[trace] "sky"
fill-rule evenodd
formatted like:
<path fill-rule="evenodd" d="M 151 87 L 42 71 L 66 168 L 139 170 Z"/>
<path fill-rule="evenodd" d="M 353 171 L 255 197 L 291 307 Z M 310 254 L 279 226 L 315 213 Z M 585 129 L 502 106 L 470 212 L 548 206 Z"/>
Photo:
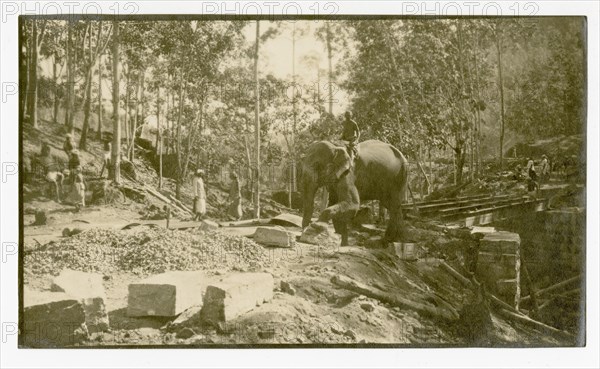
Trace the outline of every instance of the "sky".
<path fill-rule="evenodd" d="M 327 81 L 328 60 L 326 45 L 316 38 L 315 30 L 322 25 L 322 21 L 296 21 L 297 40 L 295 47 L 296 72 L 297 80 L 312 86 L 318 82 L 318 72 L 316 66 L 310 66 L 304 61 L 307 56 L 312 56 L 320 61 L 319 66 L 322 71 L 320 83 L 322 87 Z M 259 71 L 262 75 L 271 74 L 278 78 L 291 79 L 292 74 L 293 46 L 292 40 L 294 21 L 280 22 L 281 33 L 263 43 L 260 47 Z M 347 106 L 347 97 L 342 90 L 335 93 L 334 99 L 338 101 L 333 104 L 333 114 L 341 114 Z M 254 44 L 256 32 L 255 22 L 244 28 L 243 33 L 248 44 Z M 275 23 L 261 20 L 260 29 L 262 35 L 270 27 L 277 27 Z M 341 61 L 339 56 L 334 55 L 332 63 L 334 70 Z"/>

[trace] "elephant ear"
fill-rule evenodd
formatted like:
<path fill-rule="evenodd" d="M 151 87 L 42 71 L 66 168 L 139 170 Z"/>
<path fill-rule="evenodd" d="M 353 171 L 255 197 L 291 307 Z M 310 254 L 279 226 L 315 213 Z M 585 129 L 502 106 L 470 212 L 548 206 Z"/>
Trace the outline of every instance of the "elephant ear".
<path fill-rule="evenodd" d="M 345 149 L 341 148 L 335 150 L 332 162 L 333 166 L 333 173 L 336 179 L 340 179 L 343 174 L 351 168 L 350 158 Z"/>

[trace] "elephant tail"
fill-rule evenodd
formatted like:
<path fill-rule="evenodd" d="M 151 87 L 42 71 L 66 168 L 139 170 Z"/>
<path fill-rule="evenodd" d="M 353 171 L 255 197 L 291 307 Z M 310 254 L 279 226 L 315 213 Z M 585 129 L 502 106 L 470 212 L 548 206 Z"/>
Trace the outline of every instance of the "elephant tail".
<path fill-rule="evenodd" d="M 408 161 L 400 151 L 395 147 L 390 145 L 391 149 L 395 156 L 400 162 L 400 169 L 396 177 L 396 182 L 401 193 L 400 196 L 402 203 L 406 203 L 408 199 L 408 191 L 410 191 L 408 177 Z"/>
<path fill-rule="evenodd" d="M 401 165 L 400 170 L 397 177 L 398 185 L 400 189 L 401 194 L 400 198 L 401 198 L 402 203 L 406 203 L 408 198 L 408 194 L 407 191 L 410 191 L 408 177 L 408 166 L 406 160 L 402 157 L 404 159 Z"/>

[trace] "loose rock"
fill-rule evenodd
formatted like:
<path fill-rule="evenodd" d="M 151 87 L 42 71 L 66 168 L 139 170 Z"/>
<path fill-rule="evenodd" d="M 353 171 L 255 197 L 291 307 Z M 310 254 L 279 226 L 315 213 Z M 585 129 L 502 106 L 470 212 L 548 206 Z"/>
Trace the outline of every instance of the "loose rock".
<path fill-rule="evenodd" d="M 362 303 L 360 306 L 364 311 L 371 312 L 374 310 L 374 306 L 370 303 L 366 302 L 367 303 Z"/>
<path fill-rule="evenodd" d="M 186 339 L 190 338 L 196 335 L 196 333 L 193 329 L 189 328 L 186 327 L 177 332 L 176 336 L 177 338 Z"/>

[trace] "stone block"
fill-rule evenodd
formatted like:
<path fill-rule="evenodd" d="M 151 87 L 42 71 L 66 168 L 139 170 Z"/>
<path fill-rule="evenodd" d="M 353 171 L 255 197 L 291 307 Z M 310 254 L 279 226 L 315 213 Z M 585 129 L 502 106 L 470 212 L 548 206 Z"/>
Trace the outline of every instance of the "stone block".
<path fill-rule="evenodd" d="M 253 240 L 258 243 L 270 246 L 274 246 L 288 248 L 292 248 L 295 242 L 294 237 L 291 232 L 289 232 L 279 225 L 275 227 L 258 227 L 254 233 Z"/>
<path fill-rule="evenodd" d="M 482 280 L 486 280 L 492 282 L 489 284 L 495 284 L 496 281 L 502 279 L 511 279 L 516 277 L 516 272 L 514 266 L 507 266 L 496 263 L 490 263 L 478 262 L 476 276 Z"/>
<path fill-rule="evenodd" d="M 220 227 L 218 223 L 209 219 L 205 219 L 201 221 L 202 225 L 201 223 L 200 229 L 206 231 L 210 230 L 212 231 L 216 230 Z"/>
<path fill-rule="evenodd" d="M 474 239 L 480 239 L 484 237 L 484 236 L 488 234 L 495 233 L 496 229 L 493 227 L 486 227 L 474 226 L 471 230 L 471 234 Z"/>
<path fill-rule="evenodd" d="M 228 322 L 273 298 L 274 281 L 272 275 L 267 273 L 234 273 L 224 277 L 216 283 L 208 286 L 205 293 L 201 315 L 201 319 L 204 324 L 215 325 Z"/>
<path fill-rule="evenodd" d="M 128 298 L 127 315 L 132 317 L 141 316 L 176 316 L 192 306 L 197 305 L 202 305 L 204 291 L 206 287 L 215 277 L 207 276 L 204 272 L 198 271 L 173 271 L 149 277 L 137 283 L 130 284 Z"/>
<path fill-rule="evenodd" d="M 89 333 L 109 331 L 109 319 L 105 305 L 106 296 L 103 284 L 103 276 L 95 273 L 89 273 L 67 269 L 63 269 L 58 276 L 54 278 L 51 291 L 62 292 L 79 300 L 84 309 L 87 328 Z"/>
<path fill-rule="evenodd" d="M 510 269 L 514 272 L 516 263 L 517 255 L 513 254 L 494 253 L 488 252 L 478 252 L 478 263 L 486 263 L 484 264 L 492 263 L 504 266 Z"/>
<path fill-rule="evenodd" d="M 86 314 L 81 300 L 63 293 L 41 292 L 25 290 L 24 295 L 23 324 L 19 339 L 20 347 L 34 347 L 38 348 L 53 347 L 63 347 L 72 346 L 81 342 L 88 338 L 88 331 L 86 325 Z"/>
<path fill-rule="evenodd" d="M 335 234 L 334 230 L 326 223 L 320 222 L 314 222 L 304 229 L 300 237 L 299 241 L 302 242 L 322 246 L 328 246 L 334 247 L 339 246 L 341 240 L 339 235 Z"/>
<path fill-rule="evenodd" d="M 484 252 L 507 253 L 516 253 L 520 246 L 520 238 L 519 234 L 510 232 L 500 231 L 501 232 L 490 233 L 486 234 L 480 241 L 479 251 Z"/>
<path fill-rule="evenodd" d="M 83 272 L 67 269 L 63 269 L 59 275 L 53 279 L 51 290 L 55 292 L 64 292 L 71 296 L 81 298 L 105 298 L 105 290 L 103 284 L 103 276 L 100 274 Z"/>
<path fill-rule="evenodd" d="M 200 314 L 202 307 L 201 303 L 200 305 L 195 305 L 187 309 L 183 312 L 174 320 L 168 323 L 165 328 L 169 331 L 177 331 L 187 327 L 194 327 L 200 325 Z"/>

